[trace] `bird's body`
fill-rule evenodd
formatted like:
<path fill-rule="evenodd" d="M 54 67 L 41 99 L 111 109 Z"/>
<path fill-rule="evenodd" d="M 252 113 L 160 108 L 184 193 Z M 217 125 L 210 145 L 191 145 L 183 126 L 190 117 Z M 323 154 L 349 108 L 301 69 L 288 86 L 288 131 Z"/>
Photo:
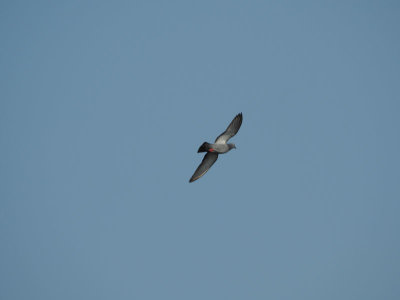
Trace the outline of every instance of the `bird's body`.
<path fill-rule="evenodd" d="M 198 153 L 203 152 L 207 152 L 203 159 L 201 163 L 198 167 L 189 181 L 192 182 L 198 179 L 205 174 L 218 158 L 218 154 L 222 154 L 226 153 L 232 149 L 237 147 L 232 143 L 227 144 L 227 141 L 235 135 L 239 130 L 243 120 L 242 113 L 236 115 L 226 130 L 219 136 L 218 136 L 213 144 L 205 142 L 198 148 Z"/>
<path fill-rule="evenodd" d="M 218 144 L 216 143 L 212 144 L 205 142 L 200 147 L 198 151 L 198 153 L 203 152 L 215 152 L 219 154 L 223 154 L 229 151 L 234 148 L 235 148 L 235 145 L 233 144 Z"/>

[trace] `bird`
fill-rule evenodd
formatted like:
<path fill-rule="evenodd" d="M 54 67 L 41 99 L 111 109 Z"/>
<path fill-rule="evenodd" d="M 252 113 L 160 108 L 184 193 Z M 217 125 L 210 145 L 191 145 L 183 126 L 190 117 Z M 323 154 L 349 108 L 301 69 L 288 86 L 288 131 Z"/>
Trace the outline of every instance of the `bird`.
<path fill-rule="evenodd" d="M 206 153 L 202 161 L 188 182 L 190 183 L 202 177 L 211 167 L 215 163 L 218 158 L 218 155 L 226 153 L 232 149 L 236 149 L 236 145 L 233 143 L 227 143 L 227 141 L 237 134 L 240 128 L 242 123 L 243 117 L 242 113 L 238 113 L 234 118 L 224 132 L 218 136 L 213 145 L 205 141 L 199 148 L 197 153 L 206 152 Z"/>

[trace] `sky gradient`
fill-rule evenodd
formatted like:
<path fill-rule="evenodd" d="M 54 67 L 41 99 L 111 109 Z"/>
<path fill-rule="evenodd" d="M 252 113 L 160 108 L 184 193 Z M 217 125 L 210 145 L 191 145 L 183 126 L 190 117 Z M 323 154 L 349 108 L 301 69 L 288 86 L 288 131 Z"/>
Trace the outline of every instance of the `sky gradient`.
<path fill-rule="evenodd" d="M 400 173 L 400 56 L 400 5 L 397 1 L 114 1 L 19 1 L 0 4 L 0 163 L 0 299 L 309 299 L 400 299 Z M 232 140 L 238 148 L 222 156 L 204 177 L 189 185 L 188 180 L 202 159 L 196 150 L 205 141 L 212 142 L 239 112 L 243 112 L 243 126 Z"/>

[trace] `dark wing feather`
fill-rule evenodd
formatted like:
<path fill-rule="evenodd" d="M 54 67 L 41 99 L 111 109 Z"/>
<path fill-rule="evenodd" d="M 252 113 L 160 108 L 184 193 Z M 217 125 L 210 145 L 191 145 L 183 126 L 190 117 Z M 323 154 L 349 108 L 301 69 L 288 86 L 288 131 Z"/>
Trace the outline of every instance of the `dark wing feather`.
<path fill-rule="evenodd" d="M 192 182 L 198 179 L 204 175 L 215 162 L 217 160 L 218 156 L 218 154 L 214 152 L 208 152 L 204 157 L 201 163 L 198 167 L 189 181 L 190 182 Z"/>
<path fill-rule="evenodd" d="M 235 117 L 225 131 L 226 132 L 224 132 L 216 138 L 215 143 L 220 144 L 224 144 L 238 132 L 241 126 L 243 118 L 242 115 L 242 113 L 237 114 Z"/>

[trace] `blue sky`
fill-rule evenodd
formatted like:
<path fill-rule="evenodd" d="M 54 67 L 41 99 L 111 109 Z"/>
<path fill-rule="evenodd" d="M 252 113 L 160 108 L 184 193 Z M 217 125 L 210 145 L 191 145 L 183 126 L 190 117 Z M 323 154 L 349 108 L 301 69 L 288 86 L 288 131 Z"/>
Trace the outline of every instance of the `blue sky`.
<path fill-rule="evenodd" d="M 352 299 L 399 299 L 400 295 L 400 197 L 399 174 L 400 43 L 399 36 L 400 5 L 394 1 L 163 1 L 21 1 L 0 4 L 0 162 L 0 265 L 0 299 Z M 213 141 L 240 111 L 244 117 L 242 128 L 232 140 L 238 148 L 222 156 L 203 178 L 189 185 L 188 180 L 203 157 L 195 152 L 203 141 Z"/>

